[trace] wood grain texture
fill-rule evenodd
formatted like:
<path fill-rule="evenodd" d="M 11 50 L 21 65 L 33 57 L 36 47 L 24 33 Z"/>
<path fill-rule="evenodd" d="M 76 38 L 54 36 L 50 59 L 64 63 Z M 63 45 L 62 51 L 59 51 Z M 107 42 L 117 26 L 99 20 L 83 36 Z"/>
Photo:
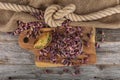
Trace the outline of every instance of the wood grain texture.
<path fill-rule="evenodd" d="M 0 33 L 0 80 L 120 80 L 120 45 L 119 38 L 115 39 L 116 37 L 118 37 L 113 35 L 117 33 L 119 37 L 119 32 L 120 30 L 105 30 L 106 35 L 107 34 L 111 34 L 113 36 L 108 36 L 111 37 L 107 40 L 110 40 L 103 43 L 101 43 L 101 48 L 97 49 L 97 63 L 93 65 L 81 66 L 80 68 L 81 74 L 76 76 L 71 75 L 70 73 L 66 73 L 61 75 L 58 74 L 58 71 L 62 71 L 61 70 L 66 67 L 58 68 L 49 68 L 47 69 L 52 69 L 54 72 L 54 74 L 44 74 L 43 70 L 46 68 L 37 68 L 34 64 L 34 57 L 33 53 L 29 52 L 26 50 L 21 49 L 18 45 L 18 41 L 17 43 L 18 38 L 14 36 L 11 36 L 5 33 Z M 73 70 L 70 66 L 69 69 Z M 114 37 L 114 39 L 111 38 Z M 117 42 L 114 42 L 115 41 Z"/>
<path fill-rule="evenodd" d="M 100 30 L 99 31 L 103 30 L 103 31 L 105 34 L 105 38 L 104 38 L 106 42 L 114 42 L 112 41 L 116 42 L 120 41 L 120 29 L 116 29 L 112 30 L 113 29 L 97 29 L 97 31 Z"/>

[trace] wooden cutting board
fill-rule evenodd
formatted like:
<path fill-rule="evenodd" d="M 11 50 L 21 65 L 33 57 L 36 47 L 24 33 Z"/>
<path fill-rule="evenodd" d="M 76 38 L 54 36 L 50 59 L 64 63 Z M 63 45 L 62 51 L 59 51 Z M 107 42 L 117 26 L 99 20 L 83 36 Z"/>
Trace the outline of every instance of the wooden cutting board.
<path fill-rule="evenodd" d="M 84 51 L 83 55 L 78 56 L 81 58 L 84 58 L 87 53 L 88 56 L 89 54 L 89 58 L 87 63 L 83 64 L 76 64 L 79 65 L 85 65 L 92 64 L 96 63 L 96 56 L 95 41 L 95 28 L 93 27 L 82 27 L 83 33 L 83 38 L 82 39 L 83 41 L 82 41 L 84 45 L 84 40 L 85 42 L 87 39 L 89 46 L 83 45 L 83 53 Z M 25 40 L 26 34 L 27 31 L 24 31 L 20 34 L 19 39 L 19 43 L 21 47 L 25 49 L 30 50 L 34 53 L 35 57 L 35 65 L 38 67 L 57 67 L 66 66 L 60 63 L 56 64 L 57 63 L 48 62 L 42 61 L 44 62 L 39 61 L 40 53 L 39 55 L 39 50 L 33 49 L 34 43 L 37 41 L 34 39 L 30 39 L 28 43 L 23 43 L 24 38 Z M 92 34 L 90 38 L 86 35 L 89 33 L 91 33 Z M 85 52 L 85 55 L 84 54 Z"/>
<path fill-rule="evenodd" d="M 82 27 L 83 31 L 84 30 L 83 34 L 83 38 L 84 40 L 88 40 L 89 42 L 89 47 L 84 45 L 83 46 L 83 51 L 88 54 L 90 55 L 89 60 L 87 64 L 92 64 L 96 63 L 96 56 L 95 43 L 95 28 L 93 27 L 88 27 L 90 28 L 86 27 Z M 56 64 L 48 62 L 42 62 L 38 60 L 39 56 L 38 54 L 37 56 L 38 52 L 37 51 L 33 53 L 35 53 L 35 63 L 37 67 L 57 67 L 66 66 L 62 64 Z M 92 34 L 89 40 L 88 36 L 87 38 L 87 34 L 90 32 L 91 32 L 92 29 Z M 87 65 L 85 64 L 79 64 L 82 65 Z M 81 57 L 83 57 L 82 55 Z"/>

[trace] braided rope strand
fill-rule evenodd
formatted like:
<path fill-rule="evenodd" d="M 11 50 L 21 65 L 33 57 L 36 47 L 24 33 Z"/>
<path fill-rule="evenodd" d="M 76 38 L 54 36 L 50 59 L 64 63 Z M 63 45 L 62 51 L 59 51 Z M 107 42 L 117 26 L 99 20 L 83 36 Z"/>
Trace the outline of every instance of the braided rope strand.
<path fill-rule="evenodd" d="M 97 20 L 105 17 L 110 16 L 114 14 L 120 13 L 120 5 L 118 5 L 114 7 L 109 8 L 96 12 L 85 15 L 78 15 L 72 12 L 74 12 L 76 8 L 77 7 L 73 4 L 70 4 L 63 8 L 61 6 L 57 5 L 53 5 L 49 7 L 45 10 L 44 18 L 46 23 L 51 27 L 54 27 L 61 26 L 63 22 L 67 19 L 71 20 L 72 21 L 82 21 L 80 22 L 84 21 L 88 21 Z M 23 5 L 19 5 L 10 3 L 4 3 L 0 2 L 0 9 L 10 10 L 18 12 L 24 11 L 25 12 L 39 13 L 41 11 L 38 9 L 36 9 L 32 7 Z"/>
<path fill-rule="evenodd" d="M 105 17 L 110 16 L 114 14 L 120 13 L 120 5 L 113 7 L 109 8 L 96 12 L 85 15 L 78 15 L 74 13 L 72 12 L 74 12 L 76 8 L 74 4 L 71 4 L 65 7 L 60 9 L 59 7 L 59 10 L 56 6 L 58 5 L 55 6 L 53 5 L 47 8 L 45 12 L 47 14 L 44 15 L 45 21 L 49 26 L 53 27 L 57 27 L 59 25 L 56 25 L 56 20 L 59 20 L 57 21 L 58 23 L 60 19 L 61 20 L 64 18 L 68 19 L 72 21 L 88 21 L 97 20 Z M 51 15 L 51 17 L 47 18 L 46 17 L 48 16 Z M 53 9 L 56 7 L 58 9 Z M 63 25 L 60 23 L 59 23 L 59 24 Z"/>
<path fill-rule="evenodd" d="M 38 13 L 39 11 L 39 10 L 29 6 L 21 5 L 14 4 L 10 3 L 4 3 L 0 2 L 0 9 L 9 10 L 19 12 L 23 11 L 26 12 Z"/>
<path fill-rule="evenodd" d="M 86 15 L 77 15 L 73 13 L 69 14 L 70 15 L 65 16 L 66 18 L 71 20 L 72 21 L 90 21 L 100 19 L 105 17 L 110 16 L 114 14 L 120 13 L 120 5 L 112 8 L 110 8 L 104 9 L 104 10 L 93 13 Z"/>
<path fill-rule="evenodd" d="M 63 18 L 59 20 L 58 19 L 54 20 L 53 17 L 54 11 L 58 11 L 57 10 L 62 8 L 58 5 L 51 5 L 54 7 L 51 7 L 47 8 L 44 15 L 45 21 L 48 25 L 52 27 L 57 26 L 61 26 L 61 24 L 66 20 Z M 47 11 L 48 11 L 48 12 L 47 13 Z"/>

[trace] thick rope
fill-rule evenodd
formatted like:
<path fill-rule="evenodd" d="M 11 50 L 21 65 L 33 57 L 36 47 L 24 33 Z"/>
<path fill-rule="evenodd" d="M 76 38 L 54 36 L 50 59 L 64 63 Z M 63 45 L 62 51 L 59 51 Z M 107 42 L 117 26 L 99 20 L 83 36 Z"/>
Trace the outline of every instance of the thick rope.
<path fill-rule="evenodd" d="M 97 12 L 86 15 L 79 15 L 72 13 L 74 12 L 76 8 L 75 5 L 71 4 L 67 6 L 63 8 L 62 8 L 58 5 L 53 5 L 47 8 L 44 15 L 45 21 L 49 26 L 54 27 L 61 26 L 62 24 L 61 23 L 66 19 L 68 19 L 72 21 L 90 21 L 100 19 L 105 17 L 110 16 L 114 14 L 120 13 L 120 5 L 110 8 L 105 9 Z"/>
<path fill-rule="evenodd" d="M 38 13 L 39 11 L 39 10 L 29 6 L 21 5 L 14 4 L 10 3 L 4 3 L 0 2 L 0 9 L 9 10 L 19 12 L 23 11 L 26 12 L 33 12 Z"/>
<path fill-rule="evenodd" d="M 80 22 L 85 21 L 90 21 L 100 19 L 105 17 L 110 16 L 114 14 L 120 13 L 120 5 L 113 7 L 109 8 L 93 13 L 92 13 L 85 15 L 79 15 L 72 13 L 74 12 L 76 8 L 75 5 L 71 4 L 63 8 L 61 6 L 57 5 L 53 5 L 49 7 L 45 10 L 44 18 L 46 23 L 51 27 L 54 27 L 61 26 L 63 22 L 67 19 L 71 20 L 72 21 L 82 21 Z M 10 10 L 18 12 L 24 11 L 25 12 L 33 12 L 37 13 L 41 11 L 39 10 L 29 6 L 21 5 L 14 4 L 10 3 L 4 3 L 0 2 L 0 9 Z"/>
<path fill-rule="evenodd" d="M 61 26 L 62 24 L 66 19 L 63 17 L 66 16 L 71 13 L 74 12 L 75 8 L 76 9 L 75 5 L 71 4 L 65 7 L 61 10 L 61 7 L 58 5 L 53 5 L 47 8 L 45 11 L 44 17 L 45 21 L 49 26 L 54 27 Z M 56 13 L 56 11 L 57 11 L 57 12 Z M 63 12 L 64 11 L 66 12 Z"/>

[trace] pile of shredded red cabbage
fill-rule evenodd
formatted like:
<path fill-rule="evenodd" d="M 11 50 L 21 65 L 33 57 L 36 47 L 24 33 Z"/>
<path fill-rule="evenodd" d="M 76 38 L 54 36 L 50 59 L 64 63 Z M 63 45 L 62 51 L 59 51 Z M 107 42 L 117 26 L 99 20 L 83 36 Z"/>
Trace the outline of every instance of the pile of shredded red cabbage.
<path fill-rule="evenodd" d="M 71 27 L 68 25 L 70 21 L 68 20 L 66 21 L 65 21 L 61 27 L 63 26 L 64 29 L 60 29 L 60 27 L 59 27 L 53 32 L 52 33 L 52 41 L 50 45 L 43 49 L 39 51 L 39 54 L 43 56 L 48 54 L 49 52 L 50 54 L 51 55 L 49 60 L 47 61 L 51 60 L 52 62 L 56 62 L 57 58 L 56 56 L 58 56 L 58 55 L 62 57 L 64 57 L 64 58 L 61 63 L 65 64 L 70 65 L 70 61 L 73 59 L 77 59 L 75 58 L 79 55 L 81 55 L 83 46 L 82 43 L 81 37 L 82 31 L 81 27 Z M 20 21 L 18 21 L 18 26 L 19 26 L 14 33 L 14 35 L 19 34 L 24 30 L 27 30 L 32 28 L 33 30 L 32 29 L 32 34 L 28 34 L 31 36 L 31 35 L 36 38 L 36 34 L 37 35 L 40 28 L 50 27 L 44 23 L 40 22 L 34 22 L 24 23 Z M 41 20 L 42 18 L 43 20 L 43 17 L 39 15 L 43 15 L 41 13 L 37 15 L 35 14 L 36 15 L 32 15 L 34 16 Z M 48 58 L 42 57 L 41 56 L 39 60 L 41 60 L 39 61 L 43 60 Z"/>
<path fill-rule="evenodd" d="M 51 44 L 47 47 L 39 51 L 41 52 L 38 52 L 42 55 L 44 55 L 50 53 L 51 56 L 52 54 L 51 59 L 51 60 L 55 62 L 55 60 L 57 60 L 55 56 L 58 55 L 62 57 L 63 57 L 67 58 L 63 61 L 63 63 L 66 62 L 67 64 L 67 60 L 69 63 L 70 59 L 74 59 L 78 56 L 76 55 L 80 55 L 82 53 L 82 49 L 83 47 L 81 38 L 80 34 L 82 34 L 82 32 L 81 27 L 73 27 L 75 28 L 71 27 L 64 27 L 66 28 L 59 30 L 61 29 L 59 29 L 52 33 L 52 40 Z M 41 57 L 40 59 L 42 60 Z"/>

